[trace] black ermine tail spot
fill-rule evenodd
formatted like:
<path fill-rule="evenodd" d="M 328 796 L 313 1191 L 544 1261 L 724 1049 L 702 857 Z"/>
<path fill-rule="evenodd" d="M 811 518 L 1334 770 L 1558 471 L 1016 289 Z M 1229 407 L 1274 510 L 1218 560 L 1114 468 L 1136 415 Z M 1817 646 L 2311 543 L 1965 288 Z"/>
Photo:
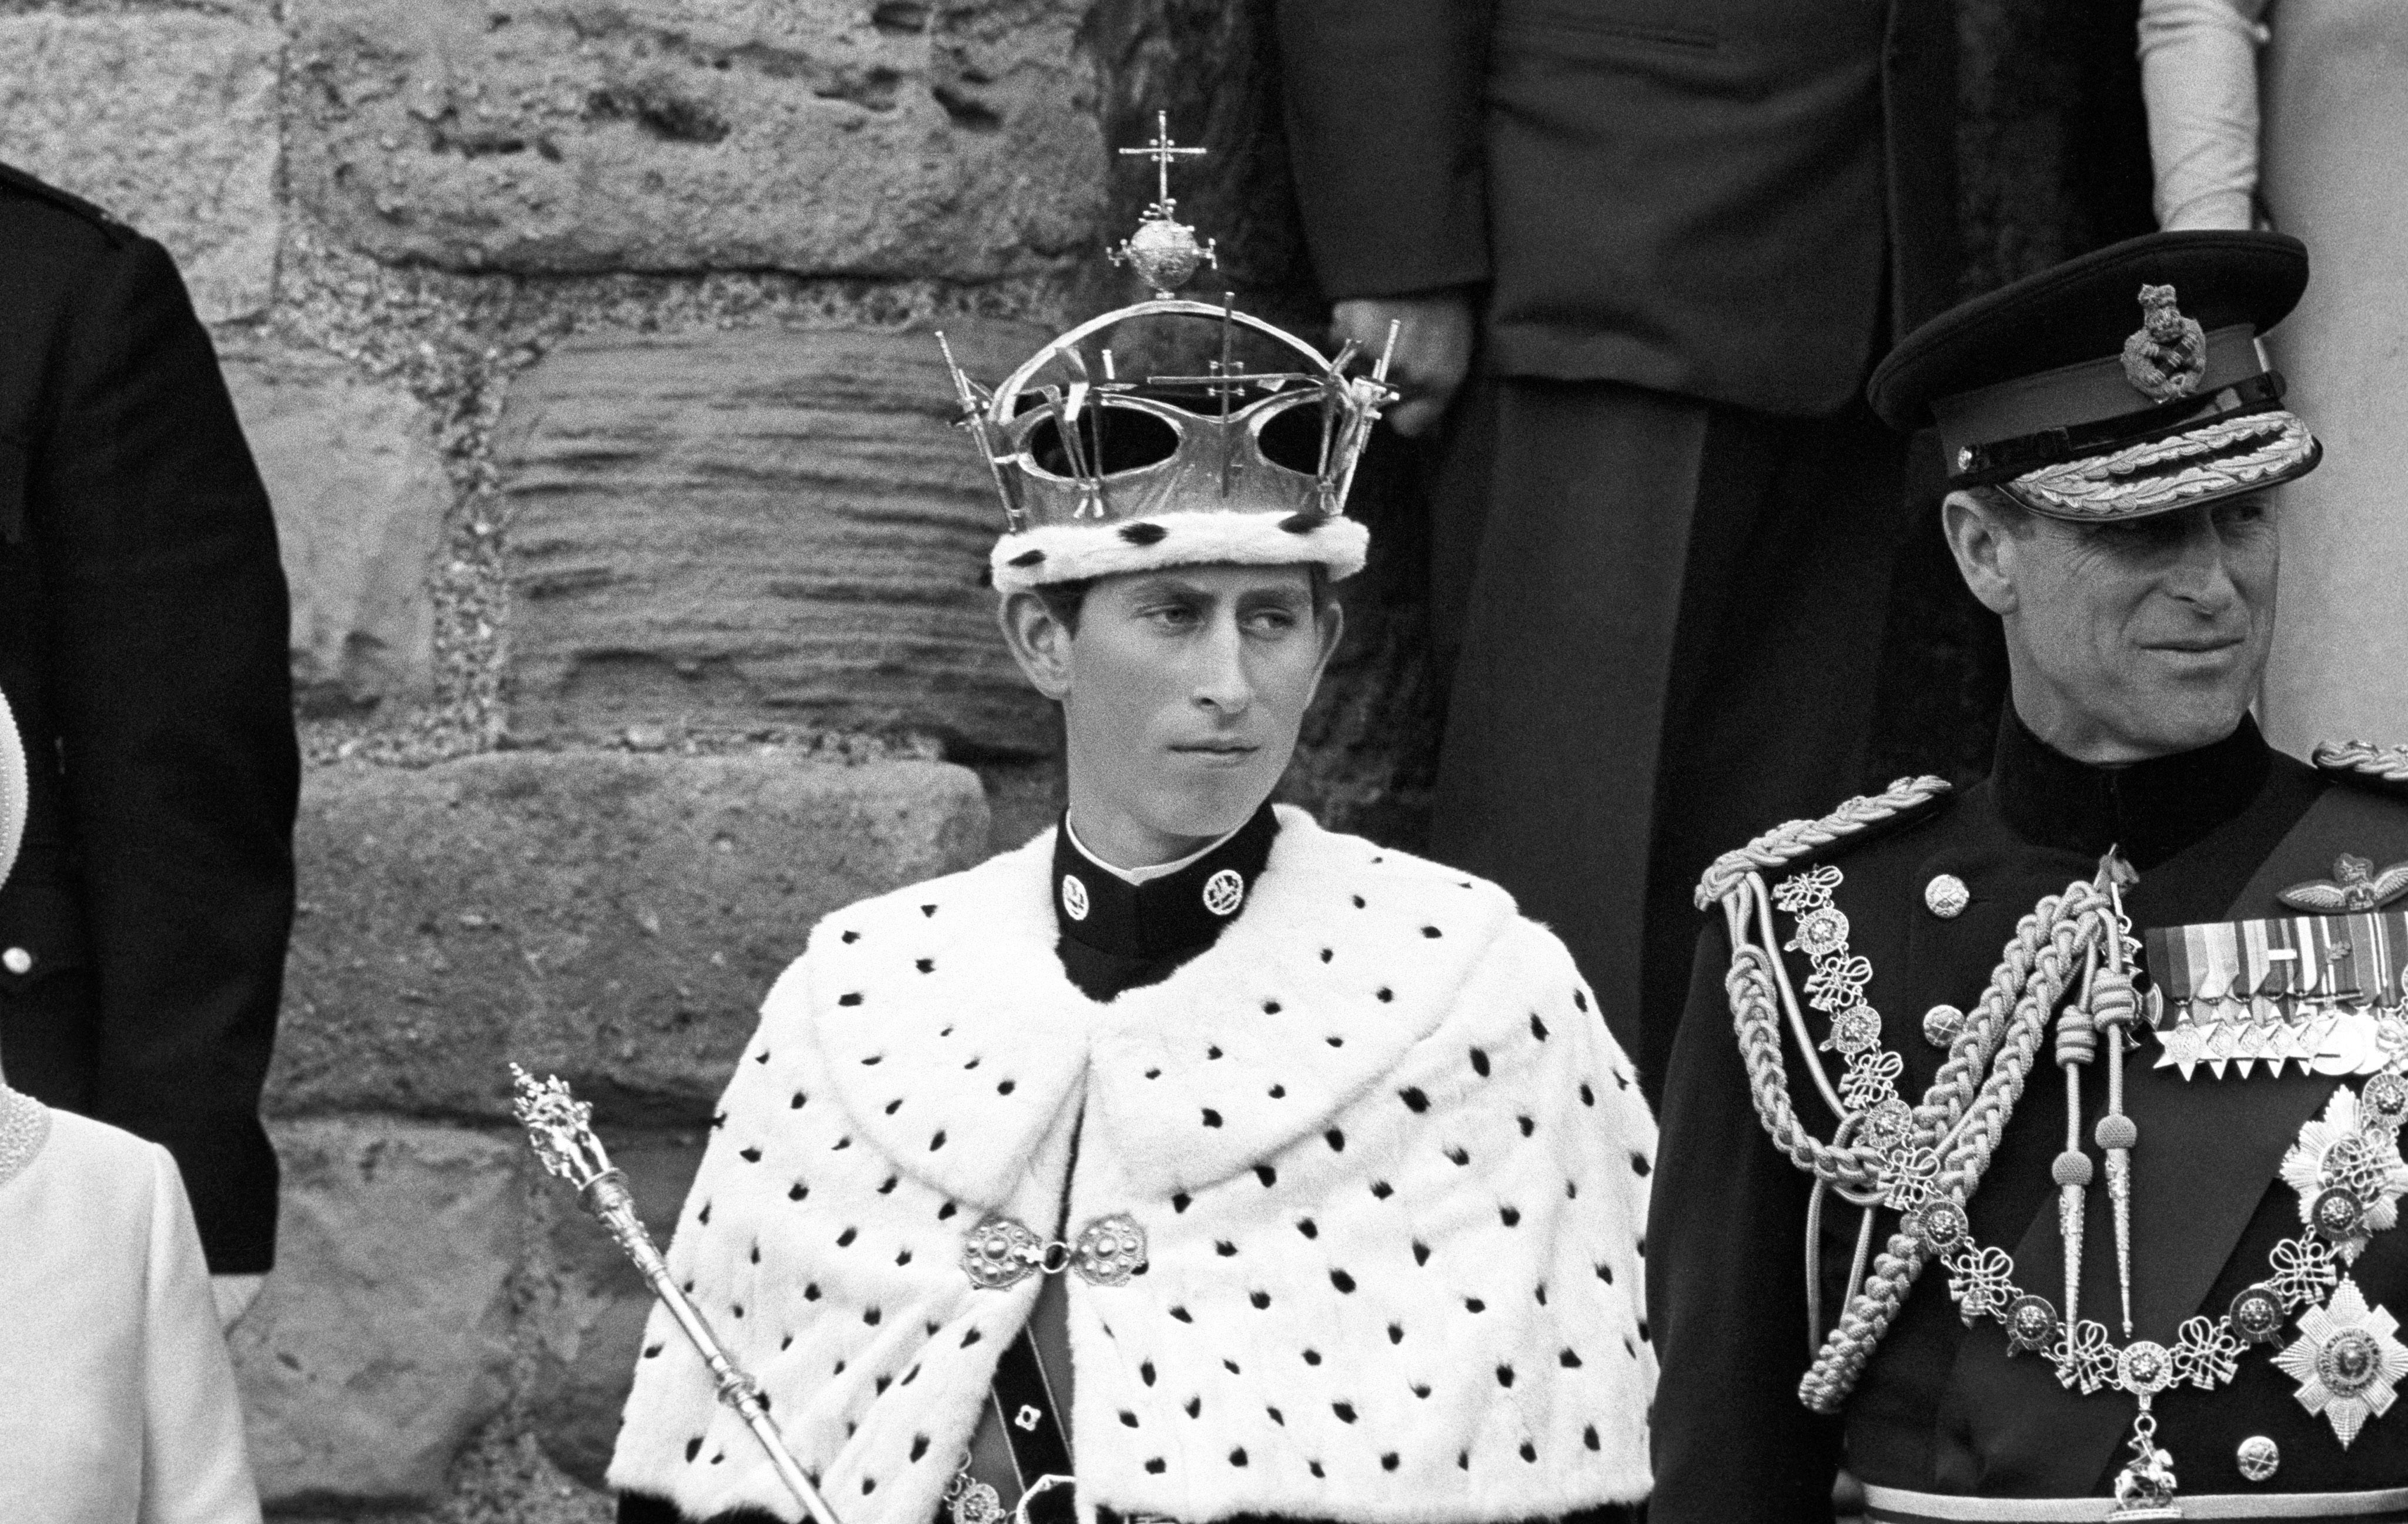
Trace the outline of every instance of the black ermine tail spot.
<path fill-rule="evenodd" d="M 688 1462 L 692 1462 L 697 1455 L 702 1442 L 699 1436 L 690 1439 L 685 1448 L 685 1458 Z"/>
<path fill-rule="evenodd" d="M 1032 548 L 1010 559 L 1008 563 L 1016 568 L 1027 568 L 1041 563 L 1045 558 L 1045 553 L 1040 549 Z"/>
<path fill-rule="evenodd" d="M 1159 524 L 1139 521 L 1123 525 L 1118 533 L 1125 541 L 1132 546 L 1144 547 L 1154 545 L 1167 537 L 1168 532 Z"/>
<path fill-rule="evenodd" d="M 928 1436 L 924 1434 L 917 1434 L 914 1439 L 910 1455 L 910 1461 L 917 1462 L 925 1455 L 930 1444 Z"/>
<path fill-rule="evenodd" d="M 1279 526 L 1284 532 L 1298 534 L 1311 534 L 1328 521 L 1329 515 L 1308 510 L 1297 513 L 1282 520 Z"/>
<path fill-rule="evenodd" d="M 1583 1435 L 1584 1443 L 1588 1449 L 1595 1451 L 1601 1449 L 1600 1438 L 1594 1425 L 1584 1427 Z"/>
<path fill-rule="evenodd" d="M 1429 1104 L 1426 1093 L 1418 1088 L 1407 1088 L 1400 1092 L 1400 1097 L 1411 1111 L 1416 1114 L 1426 1112 Z"/>
<path fill-rule="evenodd" d="M 1416 1266 L 1422 1266 L 1427 1263 L 1431 1251 L 1426 1243 L 1416 1241 L 1412 1245 Z"/>

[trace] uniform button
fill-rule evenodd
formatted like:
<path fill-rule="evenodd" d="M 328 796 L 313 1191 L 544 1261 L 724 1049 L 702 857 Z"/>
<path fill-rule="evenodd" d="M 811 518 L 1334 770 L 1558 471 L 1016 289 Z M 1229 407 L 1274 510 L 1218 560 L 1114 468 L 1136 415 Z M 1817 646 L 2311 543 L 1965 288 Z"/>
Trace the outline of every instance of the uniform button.
<path fill-rule="evenodd" d="M 21 947 L 11 947 L 0 953 L 0 967 L 5 967 L 9 974 L 21 976 L 30 973 L 35 963 L 34 956 L 26 949 Z"/>
<path fill-rule="evenodd" d="M 2263 1436 L 2252 1436 L 2243 1441 L 2238 1448 L 2236 1459 L 2239 1470 L 2245 1478 L 2254 1482 L 2267 1481 L 2275 1474 L 2280 1463 L 2279 1448 L 2272 1439 Z"/>
<path fill-rule="evenodd" d="M 1961 914 L 1970 903 L 1970 891 L 1964 882 L 1954 875 L 1942 874 L 1933 877 L 1926 887 L 1925 901 L 1931 913 L 1942 919 L 1953 919 Z"/>
<path fill-rule="evenodd" d="M 1934 1004 L 1925 1015 L 1922 1023 L 1922 1033 L 1929 1045 L 1943 1051 L 1951 1048 L 1965 1028 L 1967 1018 L 1964 1012 L 1951 1004 Z"/>

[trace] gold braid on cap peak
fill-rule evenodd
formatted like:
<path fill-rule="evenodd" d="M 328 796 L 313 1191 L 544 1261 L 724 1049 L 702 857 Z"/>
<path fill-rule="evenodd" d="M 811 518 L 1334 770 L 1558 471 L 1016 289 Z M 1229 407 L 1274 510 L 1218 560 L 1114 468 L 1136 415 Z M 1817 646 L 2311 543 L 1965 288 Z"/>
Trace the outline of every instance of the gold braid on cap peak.
<path fill-rule="evenodd" d="M 985 463 L 1004 511 L 1006 532 L 990 557 L 996 586 L 1003 591 L 1150 567 L 1218 562 L 1262 564 L 1320 563 L 1340 578 L 1361 568 L 1369 534 L 1343 512 L 1358 459 L 1380 412 L 1399 394 L 1386 382 L 1387 350 L 1361 377 L 1347 374 L 1360 355 L 1352 343 L 1329 359 L 1308 342 L 1235 306 L 1226 292 L 1216 305 L 1172 294 L 1216 253 L 1178 220 L 1167 179 L 1171 160 L 1206 151 L 1172 144 L 1161 112 L 1154 143 L 1120 151 L 1155 160 L 1159 192 L 1134 235 L 1111 253 L 1148 281 L 1154 298 L 1084 320 L 1046 344 L 991 392 L 963 373 L 939 333 L 967 429 Z M 1204 374 L 1123 380 L 1104 337 L 1123 324 L 1151 317 L 1217 321 L 1220 353 Z M 1251 373 L 1232 351 L 1240 331 L 1268 339 L 1294 359 L 1293 370 Z"/>

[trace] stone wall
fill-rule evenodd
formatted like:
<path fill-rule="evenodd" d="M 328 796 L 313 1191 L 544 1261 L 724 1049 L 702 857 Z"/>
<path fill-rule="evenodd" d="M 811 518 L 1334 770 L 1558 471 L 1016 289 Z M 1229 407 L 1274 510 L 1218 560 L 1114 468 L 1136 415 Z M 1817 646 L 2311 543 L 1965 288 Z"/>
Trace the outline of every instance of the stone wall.
<path fill-rule="evenodd" d="M 1150 195 L 1150 172 L 1108 151 L 1144 137 L 1156 109 L 1212 153 L 1180 190 L 1246 306 L 1309 330 L 1321 314 L 1293 210 L 1259 0 L 0 0 L 0 156 L 96 201 L 168 245 L 213 333 L 275 503 L 294 602 L 292 652 L 307 745 L 300 908 L 268 1108 L 287 1178 L 279 1271 L 234 1338 L 262 1485 L 279 1515 L 436 1523 L 606 1519 L 600 1481 L 646 1301 L 632 1270 L 530 1161 L 507 1116 L 506 1061 L 566 1074 L 593 1101 L 648 1218 L 673 1218 L 719 1087 L 764 990 L 817 916 L 860 895 L 965 864 L 1044 823 L 1059 792 L 1054 728 L 991 639 L 980 563 L 994 516 L 979 469 L 953 431 L 930 329 L 991 377 L 1060 324 L 1135 293 L 1099 254 Z M 1438 706 L 1426 653 L 1448 591 L 1430 582 L 1426 456 L 1382 438 L 1357 482 L 1376 556 L 1348 594 L 1350 633 L 1287 789 L 1336 822 L 1412 846 L 1420 838 Z M 2094 0 L 1963 0 L 1969 145 L 1993 164 L 1964 194 L 1974 289 L 2089 241 L 2100 160 L 2085 135 L 2100 85 L 2032 39 L 2073 27 L 2112 42 Z M 1946 766 L 1979 725 L 1984 658 L 1943 605 L 1921 605 L 1895 662 L 1894 759 Z"/>

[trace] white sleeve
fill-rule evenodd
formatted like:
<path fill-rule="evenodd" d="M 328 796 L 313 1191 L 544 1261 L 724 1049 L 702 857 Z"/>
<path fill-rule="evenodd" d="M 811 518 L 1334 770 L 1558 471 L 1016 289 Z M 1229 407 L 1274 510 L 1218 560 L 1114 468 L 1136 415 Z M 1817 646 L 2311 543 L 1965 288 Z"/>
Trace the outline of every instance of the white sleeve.
<path fill-rule="evenodd" d="M 2253 197 L 2258 186 L 2259 121 L 2257 53 L 2267 34 L 2260 22 L 2268 0 L 2142 0 L 2138 28 L 2138 44 L 2155 178 L 2155 210 L 2162 229 L 2245 229 L 2253 225 Z"/>
<path fill-rule="evenodd" d="M 247 1452 L 238 1393 L 189 1202 L 172 1157 L 151 1145 L 153 1173 L 143 1346 L 143 1484 L 140 1524 L 259 1524 L 261 1514 Z"/>

